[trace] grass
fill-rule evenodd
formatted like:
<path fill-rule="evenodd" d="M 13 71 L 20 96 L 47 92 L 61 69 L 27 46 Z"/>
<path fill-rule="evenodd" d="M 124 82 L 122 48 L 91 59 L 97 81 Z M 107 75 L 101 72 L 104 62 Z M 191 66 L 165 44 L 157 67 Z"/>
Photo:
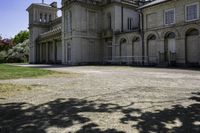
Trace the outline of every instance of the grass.
<path fill-rule="evenodd" d="M 0 84 L 0 99 L 4 98 L 8 96 L 11 96 L 23 91 L 29 91 L 33 89 L 29 86 L 23 85 L 6 84 Z"/>
<path fill-rule="evenodd" d="M 11 79 L 16 79 L 20 78 L 33 77 L 46 76 L 48 75 L 59 74 L 59 72 L 49 71 L 51 70 L 45 70 L 37 68 L 33 68 L 23 67 L 15 66 L 4 64 L 0 64 L 0 80 Z"/>
<path fill-rule="evenodd" d="M 0 84 L 0 93 L 3 93 L 17 91 L 26 90 L 30 90 L 32 89 L 28 86 L 22 85 L 6 84 Z"/>

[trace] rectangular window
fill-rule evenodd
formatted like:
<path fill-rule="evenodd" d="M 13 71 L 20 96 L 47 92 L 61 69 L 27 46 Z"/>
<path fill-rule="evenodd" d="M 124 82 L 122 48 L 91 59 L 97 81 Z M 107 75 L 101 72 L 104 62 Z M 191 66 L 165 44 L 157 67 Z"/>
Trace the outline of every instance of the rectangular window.
<path fill-rule="evenodd" d="M 68 12 L 66 10 L 64 13 L 64 22 L 65 20 L 64 27 L 64 31 L 67 32 L 68 32 L 68 25 L 69 24 L 68 20 L 69 22 L 68 18 L 69 20 L 68 16 Z"/>
<path fill-rule="evenodd" d="M 197 20 L 199 17 L 199 4 L 195 3 L 196 4 L 187 5 L 185 10 L 186 14 L 185 12 L 186 20 L 187 21 Z"/>
<path fill-rule="evenodd" d="M 127 29 L 129 30 L 133 30 L 133 18 L 128 18 L 127 25 Z"/>
<path fill-rule="evenodd" d="M 165 25 L 168 25 L 176 23 L 175 22 L 175 9 L 169 9 L 171 10 L 166 10 L 164 15 L 165 19 L 164 18 L 165 22 Z"/>
<path fill-rule="evenodd" d="M 64 22 L 65 20 L 65 32 L 69 32 L 67 33 L 72 32 L 72 15 L 71 11 L 66 12 L 68 11 L 66 11 L 64 15 L 65 15 L 64 20 L 65 18 Z"/>
<path fill-rule="evenodd" d="M 68 29 L 67 27 L 69 33 L 70 32 L 72 31 L 72 12 L 70 10 L 68 13 Z"/>

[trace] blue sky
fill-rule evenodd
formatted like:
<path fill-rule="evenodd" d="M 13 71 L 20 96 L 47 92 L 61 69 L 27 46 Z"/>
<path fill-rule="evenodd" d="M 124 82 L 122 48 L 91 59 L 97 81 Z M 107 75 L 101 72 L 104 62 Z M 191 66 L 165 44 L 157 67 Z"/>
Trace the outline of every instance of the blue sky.
<path fill-rule="evenodd" d="M 3 37 L 12 37 L 20 31 L 22 30 L 26 30 L 28 27 L 28 14 L 26 11 L 27 7 L 32 3 L 40 3 L 43 1 L 41 0 L 1 0 L 0 7 L 0 35 Z M 61 0 L 44 0 L 46 4 L 47 3 L 50 3 L 54 1 L 57 1 L 58 3 L 58 5 L 60 8 Z"/>

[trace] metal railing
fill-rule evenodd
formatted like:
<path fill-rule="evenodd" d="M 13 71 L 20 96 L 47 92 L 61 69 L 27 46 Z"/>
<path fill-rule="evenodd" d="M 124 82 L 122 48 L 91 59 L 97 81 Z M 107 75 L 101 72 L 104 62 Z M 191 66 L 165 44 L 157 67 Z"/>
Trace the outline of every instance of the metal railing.
<path fill-rule="evenodd" d="M 171 52 L 171 51 L 167 53 L 161 52 L 159 52 L 159 57 L 158 61 L 159 59 L 159 64 L 161 64 L 165 63 L 166 64 L 167 63 L 169 65 L 174 65 L 175 64 L 177 60 L 176 53 L 175 52 Z"/>
<path fill-rule="evenodd" d="M 114 56 L 110 57 L 104 57 L 104 63 L 117 64 L 133 65 L 154 65 L 158 64 L 158 58 L 156 57 L 140 56 Z"/>

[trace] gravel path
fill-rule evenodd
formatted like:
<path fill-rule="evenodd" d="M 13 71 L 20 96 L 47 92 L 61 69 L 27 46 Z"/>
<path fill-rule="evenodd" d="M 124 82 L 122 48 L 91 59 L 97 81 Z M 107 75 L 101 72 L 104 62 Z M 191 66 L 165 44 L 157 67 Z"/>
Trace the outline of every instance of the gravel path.
<path fill-rule="evenodd" d="M 8 83 L 32 86 L 32 90 L 19 93 L 15 95 L 0 98 L 0 132 L 10 133 L 17 132 L 65 133 L 71 133 L 75 132 L 80 133 L 130 133 L 171 132 L 180 132 L 195 133 L 200 131 L 200 71 L 175 69 L 145 68 L 109 66 L 95 66 L 65 67 L 55 66 L 53 67 L 43 67 L 47 69 L 64 72 L 73 72 L 81 74 L 68 77 L 54 77 L 7 80 L 0 81 L 0 83 Z"/>

